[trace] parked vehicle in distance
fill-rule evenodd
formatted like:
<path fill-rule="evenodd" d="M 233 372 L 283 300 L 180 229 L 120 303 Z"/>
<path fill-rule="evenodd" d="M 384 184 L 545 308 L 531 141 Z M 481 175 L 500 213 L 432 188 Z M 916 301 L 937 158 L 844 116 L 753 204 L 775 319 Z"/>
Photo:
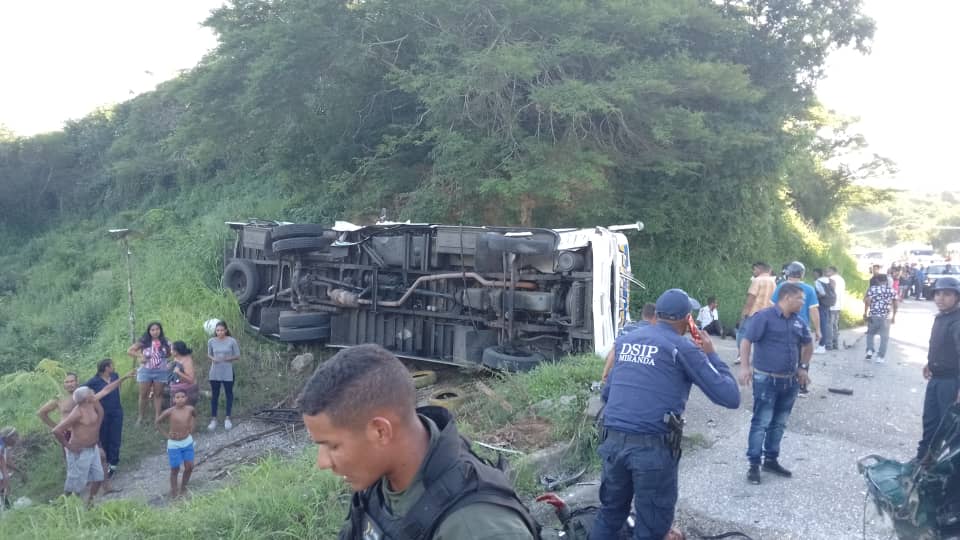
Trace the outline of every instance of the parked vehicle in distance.
<path fill-rule="evenodd" d="M 930 300 L 933 298 L 933 287 L 937 279 L 947 276 L 952 276 L 957 277 L 960 272 L 960 268 L 950 262 L 939 264 L 932 264 L 925 269 L 925 281 L 923 285 L 923 295 L 925 299 Z"/>
<path fill-rule="evenodd" d="M 358 226 L 341 221 L 332 226 L 255 221 L 226 223 L 238 234 L 226 261 L 222 283 L 235 294 L 248 323 L 261 334 L 287 342 L 317 342 L 334 348 L 376 342 L 401 357 L 466 366 L 478 366 L 517 371 L 529 370 L 540 362 L 582 352 L 605 353 L 628 318 L 631 275 L 629 244 L 623 231 L 642 229 L 642 224 L 581 229 L 559 229 L 392 223 Z"/>

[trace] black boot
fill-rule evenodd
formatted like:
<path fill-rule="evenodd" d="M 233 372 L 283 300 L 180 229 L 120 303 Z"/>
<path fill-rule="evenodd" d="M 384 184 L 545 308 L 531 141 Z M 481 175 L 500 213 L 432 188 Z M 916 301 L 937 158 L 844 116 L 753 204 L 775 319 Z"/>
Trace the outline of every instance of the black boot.
<path fill-rule="evenodd" d="M 773 473 L 783 477 L 792 477 L 792 472 L 786 469 L 780 465 L 776 459 L 765 459 L 762 468 L 764 471 Z"/>
<path fill-rule="evenodd" d="M 760 470 L 759 465 L 755 464 L 750 464 L 748 475 L 748 482 L 755 485 L 759 485 L 761 483 Z"/>

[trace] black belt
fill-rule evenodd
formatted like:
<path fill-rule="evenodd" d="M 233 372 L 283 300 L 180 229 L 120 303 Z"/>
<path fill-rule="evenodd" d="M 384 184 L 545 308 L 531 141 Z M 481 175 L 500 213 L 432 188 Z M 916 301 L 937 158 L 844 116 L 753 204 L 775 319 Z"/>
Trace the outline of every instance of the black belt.
<path fill-rule="evenodd" d="M 605 440 L 614 439 L 626 444 L 636 445 L 646 447 L 667 446 L 667 434 L 640 434 L 624 432 L 609 428 L 605 428 L 606 434 Z"/>

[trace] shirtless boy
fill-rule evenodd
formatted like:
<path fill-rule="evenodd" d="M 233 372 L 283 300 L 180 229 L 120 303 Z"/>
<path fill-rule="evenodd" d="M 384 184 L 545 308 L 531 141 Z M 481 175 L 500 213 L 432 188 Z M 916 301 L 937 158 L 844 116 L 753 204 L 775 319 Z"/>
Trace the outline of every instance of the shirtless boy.
<path fill-rule="evenodd" d="M 63 491 L 68 495 L 79 495 L 89 482 L 90 488 L 88 504 L 92 502 L 104 478 L 103 466 L 97 444 L 100 426 L 103 419 L 103 411 L 92 389 L 82 385 L 73 392 L 73 400 L 76 405 L 51 431 L 59 443 L 66 449 L 67 473 Z"/>
<path fill-rule="evenodd" d="M 196 414 L 194 407 L 188 404 L 188 398 L 185 390 L 176 390 L 173 397 L 174 405 L 161 413 L 156 421 L 158 431 L 168 439 L 167 446 L 168 457 L 171 469 L 170 478 L 170 496 L 175 498 L 185 493 L 188 482 L 193 470 L 194 454 L 194 446 L 192 436 L 194 429 Z M 165 433 L 159 424 L 165 419 L 169 419 L 169 431 Z M 178 490 L 178 477 L 181 465 L 183 465 L 183 475 Z"/>
<path fill-rule="evenodd" d="M 56 410 L 60 412 L 60 419 L 65 419 L 76 405 L 73 399 L 73 392 L 79 387 L 76 373 L 68 372 L 63 382 L 64 395 L 59 398 L 53 399 L 44 404 L 36 413 L 40 420 L 51 428 L 55 428 L 57 424 L 50 417 L 50 413 Z M 126 380 L 136 376 L 135 369 L 123 377 L 112 382 L 106 386 L 99 392 L 94 395 L 95 400 L 98 401 L 119 386 Z M 108 465 L 103 448 L 98 446 L 101 461 L 104 467 L 105 478 L 103 485 L 104 494 L 120 490 L 112 488 L 107 470 Z M 71 433 L 67 431 L 64 436 L 68 442 L 71 437 Z"/>

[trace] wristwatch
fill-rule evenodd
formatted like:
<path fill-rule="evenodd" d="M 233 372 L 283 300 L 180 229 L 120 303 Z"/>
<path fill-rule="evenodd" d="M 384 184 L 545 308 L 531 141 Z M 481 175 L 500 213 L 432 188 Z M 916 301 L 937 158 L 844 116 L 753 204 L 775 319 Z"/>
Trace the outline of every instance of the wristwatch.
<path fill-rule="evenodd" d="M 799 364 L 798 368 L 804 370 L 809 370 L 809 364 Z"/>

